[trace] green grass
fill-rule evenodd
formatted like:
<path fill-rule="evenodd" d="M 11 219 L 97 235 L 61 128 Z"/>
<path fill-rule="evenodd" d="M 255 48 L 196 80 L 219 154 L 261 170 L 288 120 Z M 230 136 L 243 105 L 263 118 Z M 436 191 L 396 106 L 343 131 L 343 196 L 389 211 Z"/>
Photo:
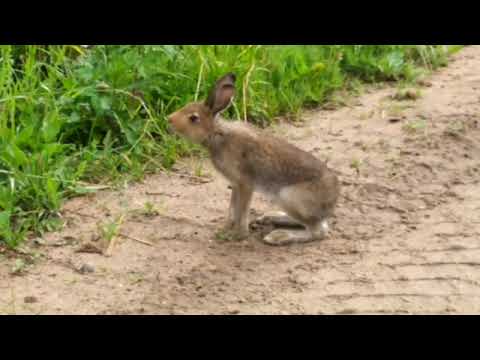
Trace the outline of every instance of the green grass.
<path fill-rule="evenodd" d="M 296 119 L 303 108 L 315 106 L 326 101 L 334 91 L 359 82 L 411 80 L 420 73 L 446 64 L 449 53 L 460 47 L 397 45 L 323 45 L 305 46 L 219 45 L 191 46 L 171 45 L 143 46 L 97 46 L 87 51 L 77 46 L 16 46 L 2 45 L 0 49 L 0 241 L 14 247 L 30 234 L 54 229 L 60 224 L 58 212 L 64 199 L 91 191 L 90 184 L 139 179 L 147 173 L 171 167 L 179 157 L 198 153 L 198 148 L 167 133 L 166 115 L 190 101 L 203 98 L 214 80 L 230 70 L 238 74 L 238 97 L 228 116 L 244 119 L 261 126 L 268 126 L 274 117 L 283 115 Z"/>

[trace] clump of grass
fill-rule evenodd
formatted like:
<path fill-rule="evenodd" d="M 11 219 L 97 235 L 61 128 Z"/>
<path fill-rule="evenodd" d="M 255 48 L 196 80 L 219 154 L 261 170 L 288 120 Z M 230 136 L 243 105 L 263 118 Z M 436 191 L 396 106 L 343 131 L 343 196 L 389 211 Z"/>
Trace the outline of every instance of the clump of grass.
<path fill-rule="evenodd" d="M 191 162 L 189 166 L 192 168 L 193 174 L 195 176 L 199 178 L 207 178 L 211 176 L 211 175 L 208 168 L 206 167 L 205 158 L 206 155 L 202 153 L 198 156 L 191 158 Z"/>
<path fill-rule="evenodd" d="M 404 112 L 410 108 L 413 107 L 408 103 L 400 103 L 394 102 L 396 103 L 389 104 L 386 109 L 386 114 L 391 117 L 399 117 L 403 116 Z"/>
<path fill-rule="evenodd" d="M 27 264 L 23 259 L 19 258 L 17 259 L 16 259 L 14 264 L 11 270 L 11 274 L 18 275 L 24 272 L 27 266 Z"/>
<path fill-rule="evenodd" d="M 147 202 L 144 204 L 144 208 L 142 212 L 144 216 L 150 217 L 154 217 L 159 215 L 160 213 L 156 206 L 152 203 L 151 202 Z"/>
<path fill-rule="evenodd" d="M 358 176 L 360 175 L 360 170 L 362 165 L 362 161 L 358 159 L 354 159 L 351 161 L 350 168 L 351 168 L 355 171 Z"/>
<path fill-rule="evenodd" d="M 412 89 L 408 88 L 406 89 L 400 89 L 393 95 L 393 99 L 399 101 L 404 101 L 408 100 L 413 101 L 418 100 L 422 95 L 421 91 L 418 89 Z"/>
<path fill-rule="evenodd" d="M 467 128 L 464 122 L 462 121 L 452 121 L 447 127 L 444 132 L 444 134 L 455 138 L 455 137 L 459 137 L 467 132 Z"/>
<path fill-rule="evenodd" d="M 404 131 L 410 134 L 414 134 L 420 132 L 425 132 L 425 131 L 427 127 L 427 123 L 424 119 L 420 119 L 418 120 L 408 121 L 403 127 Z"/>
<path fill-rule="evenodd" d="M 197 148 L 168 132 L 166 116 L 187 102 L 204 98 L 214 80 L 225 73 L 232 71 L 238 74 L 238 95 L 234 105 L 226 115 L 267 127 L 277 116 L 299 117 L 302 109 L 322 104 L 349 82 L 359 88 L 359 82 L 407 79 L 414 78 L 419 65 L 435 68 L 445 63 L 451 48 L 442 46 L 408 45 L 313 45 L 309 46 L 213 45 L 95 46 L 88 50 L 72 45 L 25 46 L 3 45 L 0 49 L 0 240 L 13 247 L 31 234 L 50 230 L 60 225 L 58 213 L 63 200 L 91 191 L 89 184 L 141 179 L 146 173 L 170 168 L 180 157 L 199 153 Z"/>
<path fill-rule="evenodd" d="M 107 244 L 110 244 L 113 239 L 117 236 L 118 236 L 121 226 L 123 223 L 124 217 L 122 216 L 118 218 L 111 222 L 105 223 L 99 223 L 98 226 L 98 230 L 100 238 Z"/>

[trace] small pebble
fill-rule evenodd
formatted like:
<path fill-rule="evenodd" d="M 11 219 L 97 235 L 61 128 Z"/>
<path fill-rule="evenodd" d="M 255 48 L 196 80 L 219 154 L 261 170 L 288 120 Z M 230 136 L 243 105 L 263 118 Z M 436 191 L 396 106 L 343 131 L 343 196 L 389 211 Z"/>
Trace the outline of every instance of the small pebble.
<path fill-rule="evenodd" d="M 92 266 L 88 264 L 84 264 L 80 267 L 79 272 L 82 274 L 91 273 L 95 272 L 95 268 Z"/>

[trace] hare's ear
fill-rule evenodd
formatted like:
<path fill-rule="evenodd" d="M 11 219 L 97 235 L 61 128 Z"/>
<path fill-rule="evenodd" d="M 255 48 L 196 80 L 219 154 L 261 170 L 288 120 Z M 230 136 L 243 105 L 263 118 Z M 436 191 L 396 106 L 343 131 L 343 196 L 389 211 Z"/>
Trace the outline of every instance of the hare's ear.
<path fill-rule="evenodd" d="M 230 105 L 232 101 L 235 94 L 235 85 L 236 77 L 233 73 L 229 73 L 217 81 L 217 82 L 211 91 L 208 98 L 205 102 L 205 104 L 212 112 L 215 115 L 224 110 Z"/>

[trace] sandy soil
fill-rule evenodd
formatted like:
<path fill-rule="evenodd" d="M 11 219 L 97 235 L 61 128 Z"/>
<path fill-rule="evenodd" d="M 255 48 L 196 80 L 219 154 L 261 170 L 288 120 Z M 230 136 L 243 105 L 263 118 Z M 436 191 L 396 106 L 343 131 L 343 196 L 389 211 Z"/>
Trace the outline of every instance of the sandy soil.
<path fill-rule="evenodd" d="M 258 239 L 268 229 L 256 228 L 250 239 L 240 243 L 225 242 L 214 235 L 226 213 L 229 197 L 228 184 L 207 165 L 197 160 L 188 161 L 173 174 L 159 174 L 119 191 L 107 191 L 68 202 L 61 213 L 68 222 L 62 231 L 49 234 L 28 247 L 40 257 L 25 256 L 26 266 L 18 266 L 18 274 L 11 273 L 17 259 L 4 252 L 0 256 L 0 314 L 383 314 L 475 314 L 480 313 L 480 118 L 480 46 L 472 46 L 459 53 L 449 67 L 436 72 L 422 87 L 422 96 L 416 100 L 393 101 L 394 87 L 371 90 L 350 102 L 349 106 L 333 111 L 324 110 L 308 113 L 302 126 L 283 125 L 274 129 L 278 134 L 327 161 L 330 167 L 338 170 L 343 183 L 343 196 L 333 223 L 331 237 L 323 242 L 279 248 L 266 246 Z M 100 224 L 113 223 L 119 214 L 125 217 L 110 257 L 95 253 L 76 252 L 87 244 L 93 249 L 106 246 L 98 236 Z M 270 204 L 259 195 L 253 201 L 253 217 L 272 209 Z M 132 239 L 150 242 L 152 246 Z"/>

